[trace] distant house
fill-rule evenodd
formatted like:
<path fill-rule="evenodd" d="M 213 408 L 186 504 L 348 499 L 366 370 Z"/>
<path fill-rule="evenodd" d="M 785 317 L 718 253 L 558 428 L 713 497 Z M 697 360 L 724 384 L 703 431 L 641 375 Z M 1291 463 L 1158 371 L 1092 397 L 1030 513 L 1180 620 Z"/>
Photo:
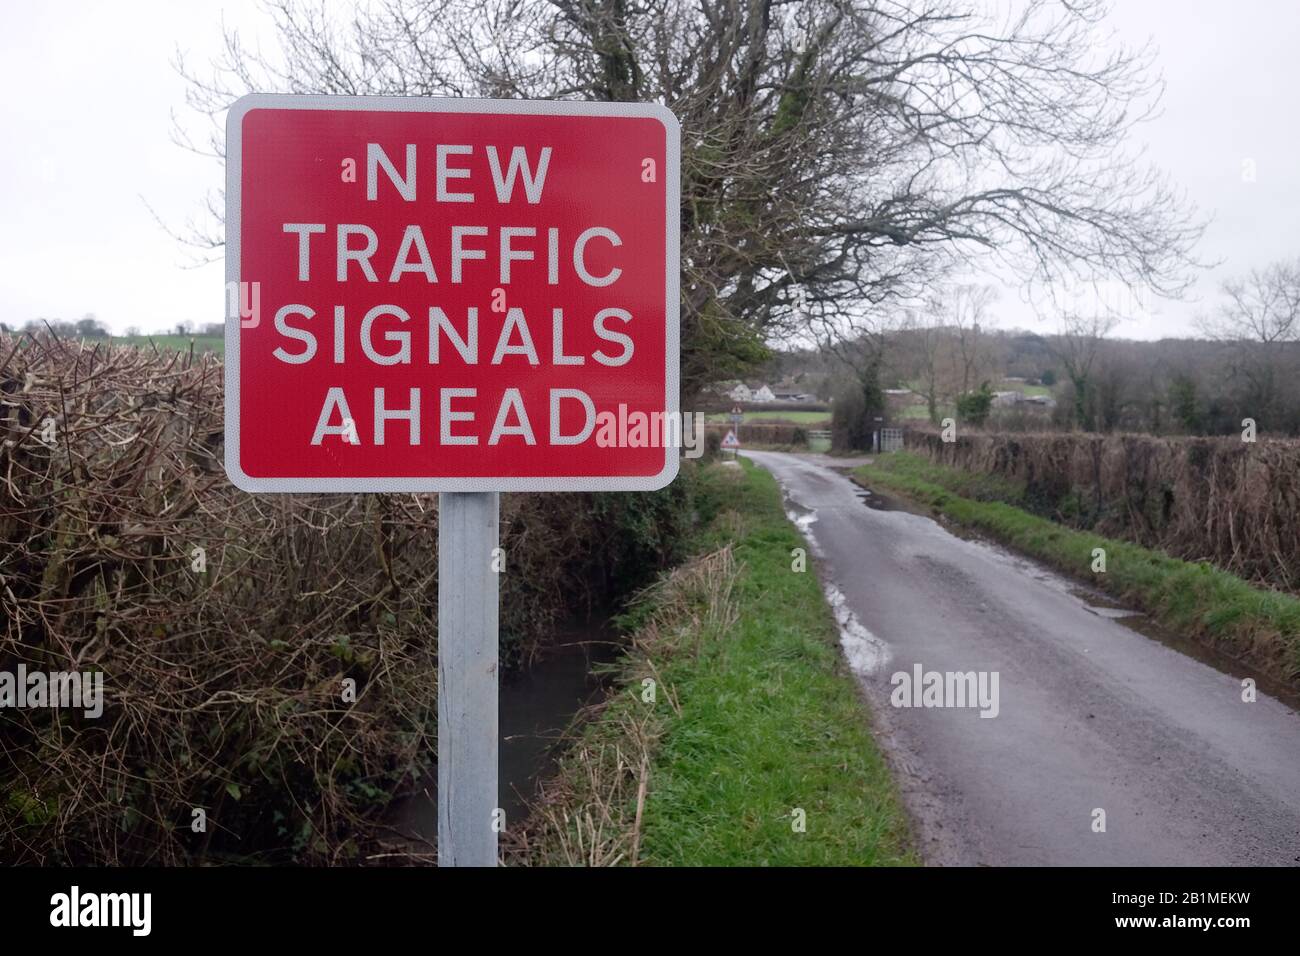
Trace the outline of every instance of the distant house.
<path fill-rule="evenodd" d="M 1027 396 L 1018 391 L 1000 391 L 994 393 L 992 406 L 1002 408 L 1014 408 L 1022 410 L 1041 409 L 1050 410 L 1056 407 L 1056 401 L 1051 396 L 1043 395 L 1033 395 Z"/>
<path fill-rule="evenodd" d="M 750 388 L 742 382 L 735 385 L 728 394 L 731 399 L 738 402 L 748 402 L 753 401 L 753 394 Z"/>
<path fill-rule="evenodd" d="M 774 388 L 763 382 L 727 382 L 718 387 L 719 391 L 735 402 L 760 404 L 777 402 L 790 403 L 816 403 L 821 400 L 815 395 L 792 388 Z"/>
<path fill-rule="evenodd" d="M 778 402 L 791 403 L 813 403 L 817 401 L 817 396 L 797 390 L 787 390 L 778 388 L 773 390 L 774 399 Z"/>

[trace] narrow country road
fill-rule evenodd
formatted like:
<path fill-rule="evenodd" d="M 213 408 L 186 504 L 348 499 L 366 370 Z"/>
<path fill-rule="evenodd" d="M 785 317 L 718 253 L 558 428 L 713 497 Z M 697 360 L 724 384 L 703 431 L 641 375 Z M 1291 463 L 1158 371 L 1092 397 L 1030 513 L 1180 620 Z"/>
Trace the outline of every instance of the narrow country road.
<path fill-rule="evenodd" d="M 1255 702 L 1243 702 L 1241 680 L 1140 633 L 1122 621 L 1123 612 L 1043 567 L 994 546 L 957 537 L 926 516 L 866 506 L 861 489 L 829 467 L 794 455 L 748 451 L 747 456 L 776 475 L 787 495 L 787 509 L 807 536 L 827 578 L 826 589 L 840 622 L 845 654 L 867 693 L 877 731 L 915 819 L 923 855 L 931 864 L 1012 865 L 1296 865 L 1300 862 L 1300 720 L 1294 710 L 1261 691 Z M 998 673 L 997 716 L 982 718 L 978 707 L 904 707 L 891 705 L 892 675 L 921 671 Z M 1105 812 L 1105 832 L 1093 832 L 1098 809 Z"/>

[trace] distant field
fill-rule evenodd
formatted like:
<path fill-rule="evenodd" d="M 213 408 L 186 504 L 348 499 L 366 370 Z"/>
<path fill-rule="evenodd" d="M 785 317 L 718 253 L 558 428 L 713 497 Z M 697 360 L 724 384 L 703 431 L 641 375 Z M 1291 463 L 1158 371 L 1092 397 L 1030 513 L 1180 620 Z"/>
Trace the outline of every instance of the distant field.
<path fill-rule="evenodd" d="M 823 423 L 829 425 L 831 414 L 826 411 L 752 411 L 743 412 L 743 421 L 748 422 L 764 420 L 790 422 L 796 424 L 806 424 Z M 708 416 L 707 421 L 714 422 L 730 422 L 730 417 L 728 413 L 716 413 Z"/>
<path fill-rule="evenodd" d="M 1020 391 L 1026 396 L 1050 396 L 1052 393 L 1052 389 L 1046 386 L 1040 385 L 1031 385 L 1023 383 L 1003 383 L 994 390 L 1001 391 Z"/>
<path fill-rule="evenodd" d="M 195 353 L 213 352 L 219 355 L 224 354 L 224 339 L 219 336 L 185 336 L 173 334 L 158 334 L 160 335 L 113 336 L 110 341 L 115 345 L 133 345 L 148 348 L 152 342 L 159 350 L 168 349 L 188 352 L 192 342 Z"/>

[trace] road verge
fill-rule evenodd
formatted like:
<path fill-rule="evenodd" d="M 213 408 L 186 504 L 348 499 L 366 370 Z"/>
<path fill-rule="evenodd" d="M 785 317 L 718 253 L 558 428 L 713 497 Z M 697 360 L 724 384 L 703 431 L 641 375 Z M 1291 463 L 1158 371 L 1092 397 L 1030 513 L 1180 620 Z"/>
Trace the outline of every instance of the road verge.
<path fill-rule="evenodd" d="M 881 754 L 870 736 L 864 703 L 838 652 L 836 628 L 813 567 L 802 554 L 807 545 L 785 517 L 778 485 L 769 473 L 748 463 L 704 466 L 698 498 L 701 521 L 691 546 L 693 557 L 643 592 L 620 621 L 631 637 L 608 697 L 576 731 L 557 776 L 546 784 L 530 820 L 504 843 L 506 863 L 555 865 L 892 865 L 917 863 L 904 810 Z"/>

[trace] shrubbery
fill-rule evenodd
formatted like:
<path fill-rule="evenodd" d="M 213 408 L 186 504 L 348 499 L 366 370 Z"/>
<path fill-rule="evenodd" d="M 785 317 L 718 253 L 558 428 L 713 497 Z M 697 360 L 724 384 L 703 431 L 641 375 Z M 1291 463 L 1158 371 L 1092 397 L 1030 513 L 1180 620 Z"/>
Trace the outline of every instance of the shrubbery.
<path fill-rule="evenodd" d="M 212 358 L 0 335 L 0 670 L 103 671 L 106 705 L 98 720 L 60 709 L 0 709 L 0 858 L 9 863 L 182 863 L 204 858 L 331 863 L 360 861 L 391 797 L 428 764 L 436 748 L 436 495 L 249 495 L 231 486 L 222 470 L 222 367 Z M 653 494 L 502 495 L 502 655 L 507 663 L 536 651 L 560 617 L 638 585 L 663 566 L 691 509 L 689 464 L 674 486 Z M 206 833 L 191 830 L 194 809 L 207 813 Z M 345 679 L 356 681 L 356 703 L 342 700 Z"/>
<path fill-rule="evenodd" d="M 738 428 L 738 436 L 743 447 L 757 445 L 790 446 L 806 442 L 806 435 L 802 427 L 790 422 L 745 422 Z M 709 423 L 705 426 L 706 450 L 710 435 L 717 435 L 719 443 L 728 431 L 733 430 L 735 426 L 728 424 Z"/>
<path fill-rule="evenodd" d="M 907 447 L 936 462 L 1001 479 L 998 493 L 991 495 L 1071 525 L 1122 538 L 1192 561 L 1207 560 L 1246 579 L 1295 591 L 1300 590 L 1300 441 L 1272 440 L 1249 443 L 1236 438 L 1203 439 L 1073 433 L 1034 434 L 964 433 L 954 442 L 943 442 L 937 432 L 911 428 L 906 435 Z M 1008 487 L 1020 488 L 1019 494 L 1008 495 Z"/>
<path fill-rule="evenodd" d="M 978 390 L 961 394 L 956 401 L 956 408 L 958 419 L 964 423 L 976 426 L 982 426 L 989 417 L 994 396 L 988 382 L 984 382 Z"/>

